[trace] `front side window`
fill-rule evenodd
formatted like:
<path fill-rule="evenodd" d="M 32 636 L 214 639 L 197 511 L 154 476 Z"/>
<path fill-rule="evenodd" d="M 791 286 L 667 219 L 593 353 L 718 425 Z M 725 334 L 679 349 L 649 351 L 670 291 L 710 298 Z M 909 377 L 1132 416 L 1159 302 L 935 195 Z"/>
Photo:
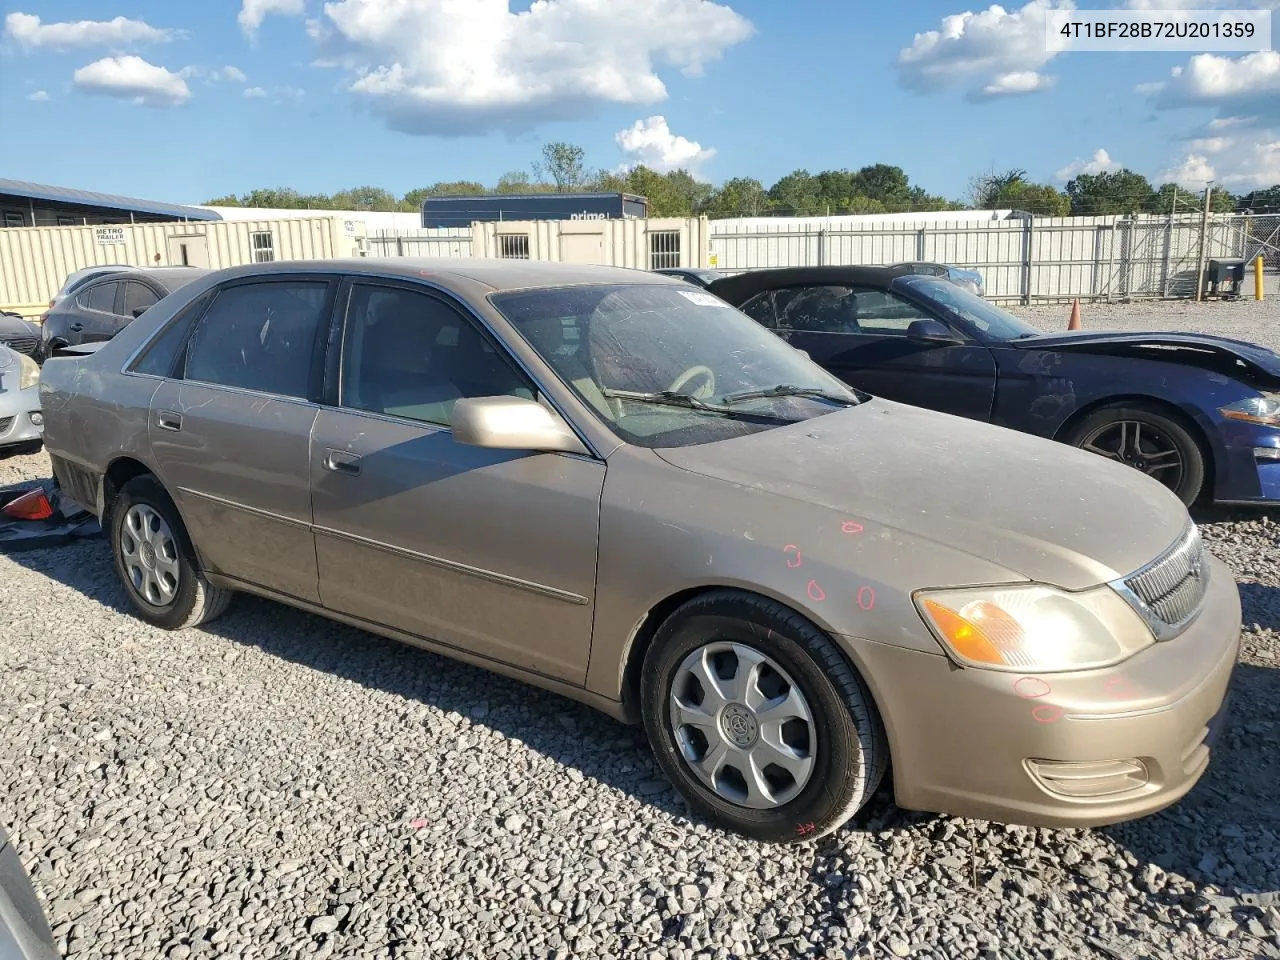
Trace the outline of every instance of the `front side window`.
<path fill-rule="evenodd" d="M 816 285 L 778 290 L 773 294 L 778 328 L 800 332 L 841 333 L 861 333 L 857 317 L 858 313 L 854 291 L 849 285 Z"/>
<path fill-rule="evenodd" d="M 877 336 L 905 336 L 914 321 L 936 319 L 933 315 L 892 292 L 876 289 L 857 289 L 852 295 L 854 313 L 861 333 Z"/>
<path fill-rule="evenodd" d="M 506 395 L 535 399 L 532 385 L 465 315 L 448 303 L 432 295 L 403 288 L 357 284 L 352 287 L 342 351 L 340 404 L 345 407 L 448 426 L 456 399 Z"/>
<path fill-rule="evenodd" d="M 546 288 L 493 295 L 490 300 L 558 376 L 625 442 L 652 447 L 671 447 L 724 439 L 810 418 L 858 403 L 860 396 L 761 325 L 708 292 L 669 284 L 596 284 L 559 288 Z"/>
<path fill-rule="evenodd" d="M 328 285 L 325 281 L 290 281 L 241 284 L 223 288 L 199 323 L 189 343 L 184 373 L 185 379 L 305 399 L 312 395 L 312 375 L 316 365 L 320 329 L 325 320 Z"/>
<path fill-rule="evenodd" d="M 158 302 L 159 298 L 153 290 L 144 284 L 136 282 L 130 282 L 126 284 L 125 295 L 125 301 L 123 313 L 127 317 L 134 317 Z"/>

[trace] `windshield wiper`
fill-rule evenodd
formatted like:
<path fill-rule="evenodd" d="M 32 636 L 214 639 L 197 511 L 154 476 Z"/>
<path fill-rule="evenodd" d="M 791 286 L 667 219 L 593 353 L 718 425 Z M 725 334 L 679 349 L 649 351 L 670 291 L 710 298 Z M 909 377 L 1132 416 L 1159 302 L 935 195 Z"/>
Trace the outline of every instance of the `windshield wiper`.
<path fill-rule="evenodd" d="M 708 403 L 692 395 L 669 390 L 649 392 L 623 390 L 601 387 L 601 393 L 608 398 L 615 398 L 659 405 L 675 406 L 705 412 L 710 412 L 737 418 L 759 418 L 790 421 L 794 418 L 761 412 L 733 410 L 726 406 Z"/>
<path fill-rule="evenodd" d="M 756 399 L 796 396 L 823 400 L 845 406 L 852 406 L 862 402 L 857 399 L 843 396 L 823 389 L 782 384 L 774 387 L 727 395 L 722 399 L 726 405 Z"/>

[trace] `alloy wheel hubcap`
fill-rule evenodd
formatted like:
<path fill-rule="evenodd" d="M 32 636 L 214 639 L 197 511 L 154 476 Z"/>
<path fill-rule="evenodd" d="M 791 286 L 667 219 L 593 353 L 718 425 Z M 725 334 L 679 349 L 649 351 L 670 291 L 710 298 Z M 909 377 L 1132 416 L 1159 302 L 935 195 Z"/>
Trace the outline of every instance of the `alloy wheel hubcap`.
<path fill-rule="evenodd" d="M 681 756 L 696 778 L 723 800 L 752 809 L 772 809 L 791 801 L 802 791 L 812 776 L 817 746 L 816 726 L 812 712 L 801 690 L 778 663 L 760 651 L 739 643 L 724 641 L 706 644 L 691 652 L 675 671 L 669 699 L 669 723 Z"/>
<path fill-rule="evenodd" d="M 1176 443 L 1163 431 L 1149 423 L 1133 420 L 1122 420 L 1102 425 L 1088 434 L 1080 444 L 1082 449 L 1137 469 L 1158 480 L 1175 491 L 1181 483 L 1184 470 L 1183 458 Z"/>
<path fill-rule="evenodd" d="M 121 527 L 119 547 L 124 569 L 134 591 L 149 604 L 159 607 L 166 606 L 174 600 L 178 589 L 180 572 L 177 546 L 169 525 L 156 510 L 144 504 L 134 504 L 126 513 Z"/>

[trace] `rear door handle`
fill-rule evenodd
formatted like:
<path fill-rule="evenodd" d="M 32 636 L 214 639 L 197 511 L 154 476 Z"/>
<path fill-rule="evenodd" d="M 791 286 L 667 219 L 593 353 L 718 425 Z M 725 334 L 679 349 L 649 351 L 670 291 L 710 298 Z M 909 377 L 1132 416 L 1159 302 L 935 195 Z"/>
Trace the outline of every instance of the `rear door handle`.
<path fill-rule="evenodd" d="M 358 455 L 329 448 L 326 452 L 323 464 L 326 470 L 353 475 L 359 475 L 361 471 L 361 464 L 362 458 Z"/>
<path fill-rule="evenodd" d="M 69 329 L 73 332 L 79 332 L 83 331 L 84 327 L 82 323 L 77 322 L 71 325 Z"/>
<path fill-rule="evenodd" d="M 182 424 L 182 418 L 180 414 L 170 411 L 159 411 L 157 415 L 157 426 L 163 429 L 173 431 L 180 431 Z"/>

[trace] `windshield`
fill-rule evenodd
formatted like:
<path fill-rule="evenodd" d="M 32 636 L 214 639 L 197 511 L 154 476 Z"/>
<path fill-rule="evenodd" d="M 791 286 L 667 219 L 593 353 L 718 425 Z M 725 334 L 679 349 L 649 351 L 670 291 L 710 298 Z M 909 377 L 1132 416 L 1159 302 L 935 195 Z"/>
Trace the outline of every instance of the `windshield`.
<path fill-rule="evenodd" d="M 670 447 L 709 442 L 768 429 L 835 411 L 865 399 L 791 346 L 720 299 L 704 291 L 668 284 L 611 284 L 538 289 L 495 295 L 489 299 L 552 369 L 626 442 L 647 447 Z"/>
<path fill-rule="evenodd" d="M 1040 331 L 1005 310 L 951 282 L 927 277 L 912 276 L 901 278 L 898 282 L 907 286 L 914 292 L 951 310 L 966 320 L 992 340 L 1007 341 L 1042 335 Z"/>

